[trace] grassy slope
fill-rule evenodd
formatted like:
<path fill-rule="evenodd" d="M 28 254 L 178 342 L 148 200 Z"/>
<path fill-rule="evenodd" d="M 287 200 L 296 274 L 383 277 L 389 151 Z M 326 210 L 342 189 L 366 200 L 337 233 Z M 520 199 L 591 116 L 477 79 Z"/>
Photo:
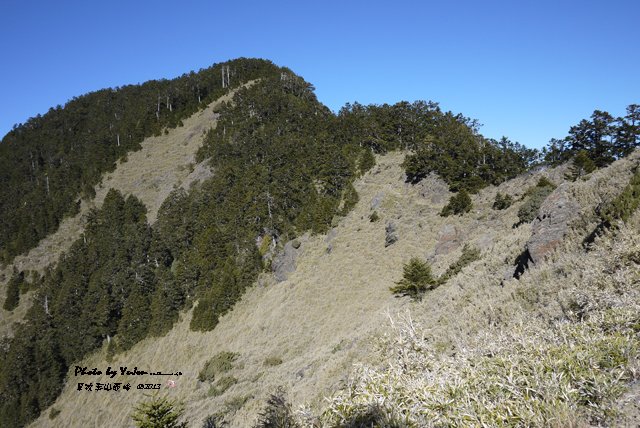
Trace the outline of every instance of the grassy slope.
<path fill-rule="evenodd" d="M 500 285 L 500 271 L 493 268 L 501 257 L 511 258 L 506 229 L 491 251 L 447 285 L 427 295 L 423 301 L 413 307 L 409 318 L 404 314 L 395 316 L 396 328 L 383 342 L 378 358 L 357 371 L 349 386 L 333 399 L 324 417 L 334 424 L 360 412 L 384 395 L 384 402 L 409 426 L 532 426 L 590 426 L 604 419 L 613 426 L 637 426 L 640 416 L 638 377 L 639 370 L 638 335 L 640 263 L 637 258 L 640 248 L 640 212 L 615 236 L 599 240 L 592 252 L 585 252 L 580 243 L 595 225 L 594 207 L 621 192 L 640 158 L 640 151 L 591 175 L 587 181 L 567 184 L 569 197 L 580 203 L 581 210 L 563 246 L 544 263 L 530 270 L 520 281 L 510 280 Z M 580 322 L 575 303 L 584 306 L 584 322 Z M 614 409 L 622 412 L 618 419 L 610 415 Z M 514 414 L 507 423 L 507 405 Z M 630 380 L 630 389 L 620 397 Z"/>
<path fill-rule="evenodd" d="M 84 228 L 84 217 L 91 207 L 100 207 L 109 189 L 118 189 L 125 195 L 132 194 L 139 198 L 148 209 L 147 216 L 150 223 L 154 222 L 161 204 L 169 193 L 177 186 L 188 186 L 195 178 L 206 177 L 207 172 L 203 165 L 195 165 L 195 155 L 202 144 L 204 132 L 215 125 L 215 110 L 224 102 L 229 102 L 234 94 L 227 94 L 192 116 L 183 121 L 183 126 L 168 130 L 166 134 L 145 139 L 141 144 L 141 150 L 129 154 L 126 162 L 118 162 L 116 169 L 104 176 L 101 183 L 96 186 L 96 197 L 90 201 L 83 201 L 80 212 L 74 217 L 64 219 L 56 232 L 41 241 L 39 245 L 25 255 L 17 256 L 13 262 L 0 272 L 0 337 L 10 334 L 12 324 L 23 319 L 30 304 L 29 294 L 22 296 L 20 306 L 10 313 L 1 308 L 6 296 L 5 288 L 14 266 L 19 270 L 33 270 L 41 272 L 49 265 L 56 262 L 60 254 L 68 249 L 74 241 L 80 237 Z"/>
<path fill-rule="evenodd" d="M 530 226 L 510 228 L 517 220 L 518 203 L 505 211 L 492 211 L 491 206 L 497 190 L 518 196 L 543 173 L 558 181 L 563 171 L 545 171 L 518 178 L 499 187 L 486 189 L 474 198 L 475 210 L 463 217 L 442 218 L 438 214 L 450 194 L 435 182 L 425 182 L 417 186 L 405 184 L 401 168 L 402 154 L 393 153 L 378 159 L 378 165 L 355 184 L 361 201 L 329 236 L 304 237 L 297 270 L 287 281 L 276 284 L 265 274 L 211 333 L 195 333 L 188 330 L 190 313 L 164 338 L 145 340 L 109 364 L 104 360 L 105 352 L 89 357 L 83 365 L 104 369 L 108 366 L 137 366 L 146 370 L 183 371 L 176 388 L 163 391 L 186 402 L 187 415 L 196 427 L 207 415 L 232 409 L 235 403 L 246 401 L 236 413 L 231 412 L 232 427 L 250 426 L 270 393 L 279 385 L 285 386 L 294 405 L 309 403 L 316 413 L 324 406 L 323 397 L 344 386 L 354 361 L 373 362 L 370 345 L 388 331 L 389 317 L 410 311 L 427 329 L 439 353 L 462 347 L 488 326 L 508 321 L 522 306 L 512 298 L 519 283 L 510 280 L 504 288 L 499 285 L 505 271 L 521 251 L 530 233 Z M 455 225 L 466 241 L 481 247 L 484 258 L 468 267 L 448 284 L 432 292 L 419 304 L 393 298 L 388 288 L 402 276 L 402 265 L 414 256 L 432 260 L 436 275 L 441 273 L 460 256 L 461 246 L 448 254 L 435 256 L 434 251 L 444 225 Z M 91 393 L 75 391 L 76 382 L 107 382 L 104 377 L 71 377 L 65 390 L 54 406 L 62 411 L 54 421 L 61 426 L 128 426 L 132 404 L 144 397 L 142 391 Z M 207 360 L 220 351 L 232 351 L 240 354 L 235 368 L 229 373 L 239 381 L 219 397 L 207 397 L 208 385 L 198 383 L 196 376 Z M 385 223 L 390 220 L 397 224 L 399 242 L 384 249 Z M 369 220 L 372 200 L 381 194 L 383 199 L 378 210 L 381 220 L 372 224 Z M 264 366 L 264 360 L 270 357 L 278 357 L 284 362 L 276 366 Z M 49 426 L 48 411 L 33 426 Z M 136 382 L 153 382 L 153 377 L 139 377 Z M 433 204 L 432 196 L 442 201 Z"/>

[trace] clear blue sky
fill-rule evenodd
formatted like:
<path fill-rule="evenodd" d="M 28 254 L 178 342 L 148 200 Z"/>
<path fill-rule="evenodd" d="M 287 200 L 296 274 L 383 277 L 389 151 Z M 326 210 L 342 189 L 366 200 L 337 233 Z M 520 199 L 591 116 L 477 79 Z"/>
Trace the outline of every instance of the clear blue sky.
<path fill-rule="evenodd" d="M 289 67 L 316 86 L 319 99 L 335 111 L 347 102 L 380 103 L 421 99 L 438 101 L 444 109 L 462 113 L 483 123 L 482 133 L 495 139 L 505 135 L 530 147 L 542 147 L 551 137 L 564 137 L 569 127 L 599 108 L 620 116 L 628 104 L 640 102 L 640 0 L 580 1 L 350 1 L 136 1 L 52 1 L 2 0 L 0 4 L 0 136 L 14 125 L 84 92 L 157 78 L 169 78 L 236 57 L 261 57 Z"/>

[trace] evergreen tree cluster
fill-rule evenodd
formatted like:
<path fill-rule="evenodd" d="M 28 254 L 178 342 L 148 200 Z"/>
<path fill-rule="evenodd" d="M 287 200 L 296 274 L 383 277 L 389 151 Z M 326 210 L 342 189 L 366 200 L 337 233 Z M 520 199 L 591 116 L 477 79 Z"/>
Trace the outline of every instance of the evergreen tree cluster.
<path fill-rule="evenodd" d="M 327 231 L 334 216 L 346 213 L 358 201 L 352 182 L 357 174 L 363 172 L 363 165 L 370 165 L 371 150 L 341 139 L 337 130 L 340 126 L 339 119 L 317 101 L 312 86 L 285 68 L 280 76 L 264 79 L 254 86 L 239 91 L 233 103 L 222 110 L 218 125 L 207 137 L 197 159 L 209 159 L 216 175 L 184 200 L 184 210 L 194 213 L 183 227 L 188 230 L 193 249 L 178 259 L 177 266 L 178 280 L 188 289 L 194 289 L 199 299 L 192 321 L 192 328 L 200 330 L 212 329 L 216 324 L 218 317 L 229 309 L 263 267 L 256 238 L 261 236 L 280 244 L 307 230 L 317 233 Z"/>
<path fill-rule="evenodd" d="M 545 162 L 551 165 L 557 165 L 568 161 L 575 157 L 580 168 L 586 165 L 587 169 L 595 169 L 591 164 L 598 168 L 605 166 L 617 159 L 627 156 L 640 144 L 640 105 L 632 104 L 627 107 L 625 116 L 616 118 L 606 111 L 595 110 L 589 119 L 583 119 L 576 125 L 571 127 L 568 136 L 562 139 L 552 139 L 548 145 L 543 149 L 541 154 Z M 584 170 L 579 170 L 575 175 L 585 174 Z M 593 164 L 586 162 L 585 157 L 589 158 Z"/>
<path fill-rule="evenodd" d="M 239 59 L 167 80 L 153 80 L 140 85 L 130 85 L 96 91 L 70 100 L 64 107 L 58 106 L 17 126 L 5 136 L 0 144 L 0 263 L 9 263 L 15 255 L 30 250 L 44 237 L 56 230 L 63 216 L 74 211 L 80 194 L 90 198 L 102 174 L 114 168 L 116 160 L 125 156 L 128 151 L 137 150 L 144 138 L 162 133 L 162 129 L 176 127 L 184 119 L 227 92 L 229 87 L 236 87 L 250 80 L 266 75 L 279 73 L 279 69 L 269 61 L 249 59 Z M 222 87 L 222 66 L 228 67 L 230 86 Z"/>
<path fill-rule="evenodd" d="M 499 141 L 485 138 L 478 133 L 479 123 L 460 114 L 455 115 L 450 112 L 442 112 L 437 103 L 421 101 L 412 103 L 402 102 L 392 105 L 375 105 L 347 104 L 339 113 L 343 138 L 371 148 L 375 153 L 384 153 L 398 148 L 413 151 L 405 158 L 404 166 L 409 182 L 418 182 L 432 172 L 439 174 L 449 185 L 453 192 L 463 189 L 474 192 L 489 184 L 497 184 L 523 172 L 537 160 L 538 152 L 527 148 L 504 137 Z"/>
<path fill-rule="evenodd" d="M 68 252 L 61 256 L 55 268 L 47 270 L 37 285 L 36 297 L 26 316 L 26 322 L 18 326 L 12 339 L 4 341 L 0 355 L 0 426 L 22 426 L 34 418 L 45 408 L 53 402 L 64 384 L 64 376 L 71 365 L 102 345 L 103 341 L 115 336 L 117 341 L 111 342 L 111 346 L 126 349 L 147 335 L 152 314 L 148 309 L 156 295 L 155 267 L 150 260 L 153 245 L 151 229 L 146 222 L 146 209 L 140 201 L 131 196 L 126 199 L 117 191 L 110 190 L 105 199 L 102 209 L 90 213 L 84 236 L 74 243 Z"/>

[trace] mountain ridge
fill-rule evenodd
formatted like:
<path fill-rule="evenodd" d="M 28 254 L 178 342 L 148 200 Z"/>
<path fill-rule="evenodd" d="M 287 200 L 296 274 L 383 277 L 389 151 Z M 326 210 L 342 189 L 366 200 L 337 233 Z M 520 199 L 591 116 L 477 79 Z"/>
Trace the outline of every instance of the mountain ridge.
<path fill-rule="evenodd" d="M 531 169 L 541 155 L 505 138 L 498 142 L 482 137 L 474 120 L 440 110 L 436 103 L 420 102 L 378 106 L 347 105 L 335 116 L 315 98 L 313 86 L 287 69 L 271 67 L 257 82 L 234 89 L 217 102 L 142 142 L 140 150 L 127 152 L 114 171 L 103 174 L 101 187 L 85 188 L 71 219 L 59 231 L 68 241 L 14 261 L 43 269 L 29 281 L 19 270 L 5 272 L 2 330 L 10 335 L 17 320 L 15 337 L 3 339 L 0 391 L 3 423 L 19 426 L 41 415 L 36 424 L 87 425 L 128 424 L 132 396 L 143 401 L 139 391 L 103 396 L 73 389 L 77 380 L 87 384 L 107 378 L 76 377 L 75 364 L 105 369 L 108 364 L 184 373 L 167 393 L 186 402 L 186 417 L 195 423 L 218 413 L 234 426 L 252 426 L 270 395 L 283 385 L 296 406 L 306 406 L 295 414 L 301 424 L 340 426 L 364 418 L 373 424 L 399 417 L 410 426 L 428 426 L 423 414 L 404 407 L 402 396 L 389 408 L 370 401 L 366 388 L 394 388 L 385 381 L 416 382 L 413 371 L 394 371 L 394 354 L 425 364 L 425 357 L 456 371 L 467 348 L 487 348 L 478 338 L 500 328 L 522 335 L 514 326 L 521 312 L 554 325 L 564 321 L 578 332 L 608 322 L 609 300 L 625 307 L 613 326 L 629 350 L 598 346 L 610 336 L 594 336 L 597 352 L 622 354 L 619 366 L 596 373 L 615 387 L 610 391 L 585 391 L 602 396 L 588 412 L 574 401 L 555 407 L 553 389 L 538 395 L 545 398 L 529 420 L 534 426 L 553 417 L 598 421 L 611 420 L 607 408 L 633 376 L 633 325 L 626 327 L 636 307 L 629 303 L 634 290 L 604 281 L 605 293 L 594 293 L 593 305 L 583 307 L 575 288 L 580 279 L 563 273 L 563 269 L 578 269 L 606 245 L 623 242 L 617 251 L 626 262 L 617 269 L 622 278 L 634 274 L 633 240 L 624 238 L 634 227 L 637 151 L 622 159 L 615 150 L 628 150 L 629 138 L 593 141 L 572 129 L 563 149 L 551 146 L 549 166 Z M 559 249 L 535 253 L 535 265 L 527 261 L 532 225 L 554 215 L 555 208 L 543 204 L 562 193 L 580 209 L 554 240 Z M 427 266 L 437 280 L 410 299 L 394 297 L 391 291 L 414 260 Z M 478 418 L 503 418 L 502 413 L 488 413 L 489 405 L 468 410 Z M 49 178 L 35 175 L 28 178 L 49 196 Z M 581 131 L 602 125 L 603 113 L 580 123 Z M 260 63 L 234 62 L 222 66 L 222 88 L 234 63 L 259 67 Z M 536 333 L 536 346 L 548 351 L 547 335 Z M 92 193 L 105 204 L 89 209 L 86 200 Z M 440 416 L 456 420 L 460 415 L 452 405 Z M 366 367 L 346 378 L 352 363 L 358 361 Z M 399 321 L 410 326 L 393 339 Z M 562 354 L 570 366 L 576 363 L 575 355 Z M 431 407 L 430 398 L 422 396 L 419 406 Z M 84 411 L 109 404 L 95 415 Z M 606 294 L 618 286 L 622 298 Z M 420 333 L 410 320 L 428 327 Z M 588 286 L 601 277 L 592 272 Z M 173 112 L 168 95 L 165 110 Z M 560 292 L 549 285 L 558 280 Z M 619 370 L 619 379 L 607 378 Z"/>

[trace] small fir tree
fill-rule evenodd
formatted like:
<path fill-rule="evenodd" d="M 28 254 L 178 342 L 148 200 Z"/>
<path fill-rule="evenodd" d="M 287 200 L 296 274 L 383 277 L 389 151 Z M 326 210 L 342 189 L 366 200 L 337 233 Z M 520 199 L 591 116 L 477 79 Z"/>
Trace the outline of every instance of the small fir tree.
<path fill-rule="evenodd" d="M 395 284 L 398 284 L 390 289 L 393 293 L 402 296 L 408 296 L 419 301 L 425 292 L 437 286 L 437 282 L 432 275 L 430 266 L 426 263 L 417 258 L 412 258 L 403 268 L 403 278 Z"/>
<path fill-rule="evenodd" d="M 187 428 L 187 422 L 178 422 L 184 412 L 182 406 L 166 398 L 155 395 L 148 400 L 137 405 L 133 412 L 132 417 L 137 428 Z"/>
<path fill-rule="evenodd" d="M 493 207 L 494 210 L 503 210 L 508 208 L 512 205 L 513 201 L 513 199 L 510 195 L 506 194 L 504 195 L 499 192 L 496 195 L 492 208 Z"/>
<path fill-rule="evenodd" d="M 592 172 L 597 169 L 596 165 L 593 160 L 589 157 L 589 153 L 585 150 L 580 150 L 573 159 L 573 163 L 565 177 L 568 180 L 574 181 Z"/>
<path fill-rule="evenodd" d="M 440 214 L 440 215 L 444 217 L 452 215 L 461 215 L 470 212 L 473 206 L 471 198 L 469 194 L 466 190 L 463 189 L 455 195 L 451 197 L 447 205 L 443 209 Z"/>

